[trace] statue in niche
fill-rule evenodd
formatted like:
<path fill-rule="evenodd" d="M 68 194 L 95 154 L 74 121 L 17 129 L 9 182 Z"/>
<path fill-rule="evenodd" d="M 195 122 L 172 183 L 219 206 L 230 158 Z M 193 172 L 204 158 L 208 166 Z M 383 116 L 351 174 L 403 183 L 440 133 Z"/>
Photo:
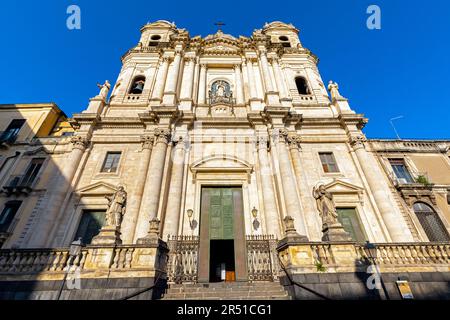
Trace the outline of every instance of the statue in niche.
<path fill-rule="evenodd" d="M 315 187 L 313 191 L 313 195 L 316 200 L 317 207 L 324 226 L 330 226 L 334 225 L 339 224 L 338 219 L 338 214 L 337 214 L 332 194 L 326 190 L 324 184 Z"/>
<path fill-rule="evenodd" d="M 126 203 L 127 199 L 127 193 L 122 185 L 118 185 L 118 191 L 114 195 L 110 196 L 106 196 L 106 199 L 108 199 L 108 209 L 106 215 L 106 225 L 110 227 L 120 228 L 125 212 Z"/>
<path fill-rule="evenodd" d="M 227 82 L 222 80 L 218 80 L 213 83 L 211 87 L 211 91 L 209 92 L 211 103 L 211 104 L 216 103 L 225 103 L 230 104 L 232 103 L 233 95 L 230 84 Z"/>

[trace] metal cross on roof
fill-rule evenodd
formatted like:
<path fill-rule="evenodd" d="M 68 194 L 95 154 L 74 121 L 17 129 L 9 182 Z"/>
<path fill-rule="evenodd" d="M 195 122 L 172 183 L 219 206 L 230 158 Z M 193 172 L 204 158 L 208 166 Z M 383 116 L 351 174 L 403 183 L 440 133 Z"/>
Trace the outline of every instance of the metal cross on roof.
<path fill-rule="evenodd" d="M 218 28 L 218 32 L 223 30 L 220 30 L 223 28 L 220 28 L 226 25 L 226 24 L 222 22 L 218 21 L 220 22 L 217 22 L 213 25 L 216 25 Z"/>

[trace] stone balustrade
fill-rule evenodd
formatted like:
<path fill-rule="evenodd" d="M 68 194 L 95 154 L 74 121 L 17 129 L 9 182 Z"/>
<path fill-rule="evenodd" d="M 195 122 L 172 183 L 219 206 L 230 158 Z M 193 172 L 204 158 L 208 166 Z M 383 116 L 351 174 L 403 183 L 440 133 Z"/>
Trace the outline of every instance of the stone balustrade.
<path fill-rule="evenodd" d="M 368 265 L 376 263 L 382 272 L 424 272 L 431 271 L 446 272 L 450 271 L 450 243 L 403 243 L 375 244 L 373 249 L 368 249 L 364 244 L 346 243 L 291 243 L 282 241 L 278 247 L 281 262 L 288 269 L 295 273 L 336 272 L 352 272 L 365 271 Z"/>
<path fill-rule="evenodd" d="M 89 277 L 95 274 L 95 277 L 102 277 L 118 271 L 122 276 L 124 271 L 129 272 L 128 276 L 152 276 L 156 273 L 165 273 L 168 249 L 164 242 L 157 245 L 111 246 L 95 246 L 83 248 L 78 256 L 69 256 L 69 249 L 18 249 L 0 250 L 0 279 L 15 276 L 39 276 L 40 279 L 45 278 L 54 279 L 56 275 L 60 275 L 67 271 L 69 266 L 80 271 L 82 277 Z"/>

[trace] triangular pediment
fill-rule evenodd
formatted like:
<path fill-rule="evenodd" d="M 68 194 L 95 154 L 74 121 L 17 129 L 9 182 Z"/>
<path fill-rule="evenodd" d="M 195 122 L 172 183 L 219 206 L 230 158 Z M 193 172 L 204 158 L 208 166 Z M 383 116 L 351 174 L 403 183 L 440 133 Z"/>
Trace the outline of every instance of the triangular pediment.
<path fill-rule="evenodd" d="M 363 188 L 345 181 L 339 180 L 335 180 L 330 183 L 326 184 L 325 187 L 327 191 L 333 194 L 346 193 L 346 194 L 353 193 L 358 193 L 358 194 L 362 193 L 364 189 Z"/>
<path fill-rule="evenodd" d="M 76 192 L 81 195 L 88 196 L 97 196 L 114 194 L 117 190 L 117 187 L 111 184 L 110 184 L 103 182 L 98 182 L 91 185 L 78 189 Z"/>

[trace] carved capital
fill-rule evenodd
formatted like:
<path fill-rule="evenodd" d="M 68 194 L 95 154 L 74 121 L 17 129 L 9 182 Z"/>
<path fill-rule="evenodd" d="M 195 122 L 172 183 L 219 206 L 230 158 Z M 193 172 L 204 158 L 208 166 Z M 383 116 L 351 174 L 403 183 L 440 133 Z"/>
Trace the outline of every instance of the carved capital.
<path fill-rule="evenodd" d="M 156 143 L 163 143 L 168 144 L 171 138 L 171 132 L 169 129 L 165 129 L 157 128 L 156 130 L 155 128 L 155 133 Z"/>
<path fill-rule="evenodd" d="M 263 149 L 267 149 L 268 147 L 268 137 L 266 136 L 258 136 L 256 140 L 256 146 L 258 150 Z"/>
<path fill-rule="evenodd" d="M 165 63 L 168 64 L 171 62 L 171 58 L 166 56 L 161 58 L 163 59 L 161 61 L 163 65 Z"/>
<path fill-rule="evenodd" d="M 153 146 L 155 140 L 153 136 L 141 136 L 141 141 L 143 150 L 144 149 L 151 149 Z"/>
<path fill-rule="evenodd" d="M 275 129 L 272 134 L 272 136 L 274 140 L 280 143 L 284 143 L 288 142 L 288 131 L 285 129 Z"/>
<path fill-rule="evenodd" d="M 174 145 L 176 149 L 185 149 L 187 148 L 187 144 L 188 142 L 186 137 L 182 136 L 177 136 L 179 137 L 174 137 L 173 142 Z"/>
<path fill-rule="evenodd" d="M 289 135 L 287 138 L 287 142 L 289 145 L 290 149 L 301 149 L 301 145 L 300 145 L 302 141 L 301 137 L 298 135 Z"/>
<path fill-rule="evenodd" d="M 359 136 L 351 136 L 350 139 L 350 145 L 356 150 L 358 149 L 365 148 L 365 142 L 367 142 L 367 138 L 366 137 L 362 135 L 357 135 Z"/>
<path fill-rule="evenodd" d="M 89 142 L 87 138 L 80 136 L 73 136 L 71 139 L 71 143 L 73 144 L 73 148 L 75 149 L 79 149 L 84 151 L 88 146 L 89 144 Z"/>

